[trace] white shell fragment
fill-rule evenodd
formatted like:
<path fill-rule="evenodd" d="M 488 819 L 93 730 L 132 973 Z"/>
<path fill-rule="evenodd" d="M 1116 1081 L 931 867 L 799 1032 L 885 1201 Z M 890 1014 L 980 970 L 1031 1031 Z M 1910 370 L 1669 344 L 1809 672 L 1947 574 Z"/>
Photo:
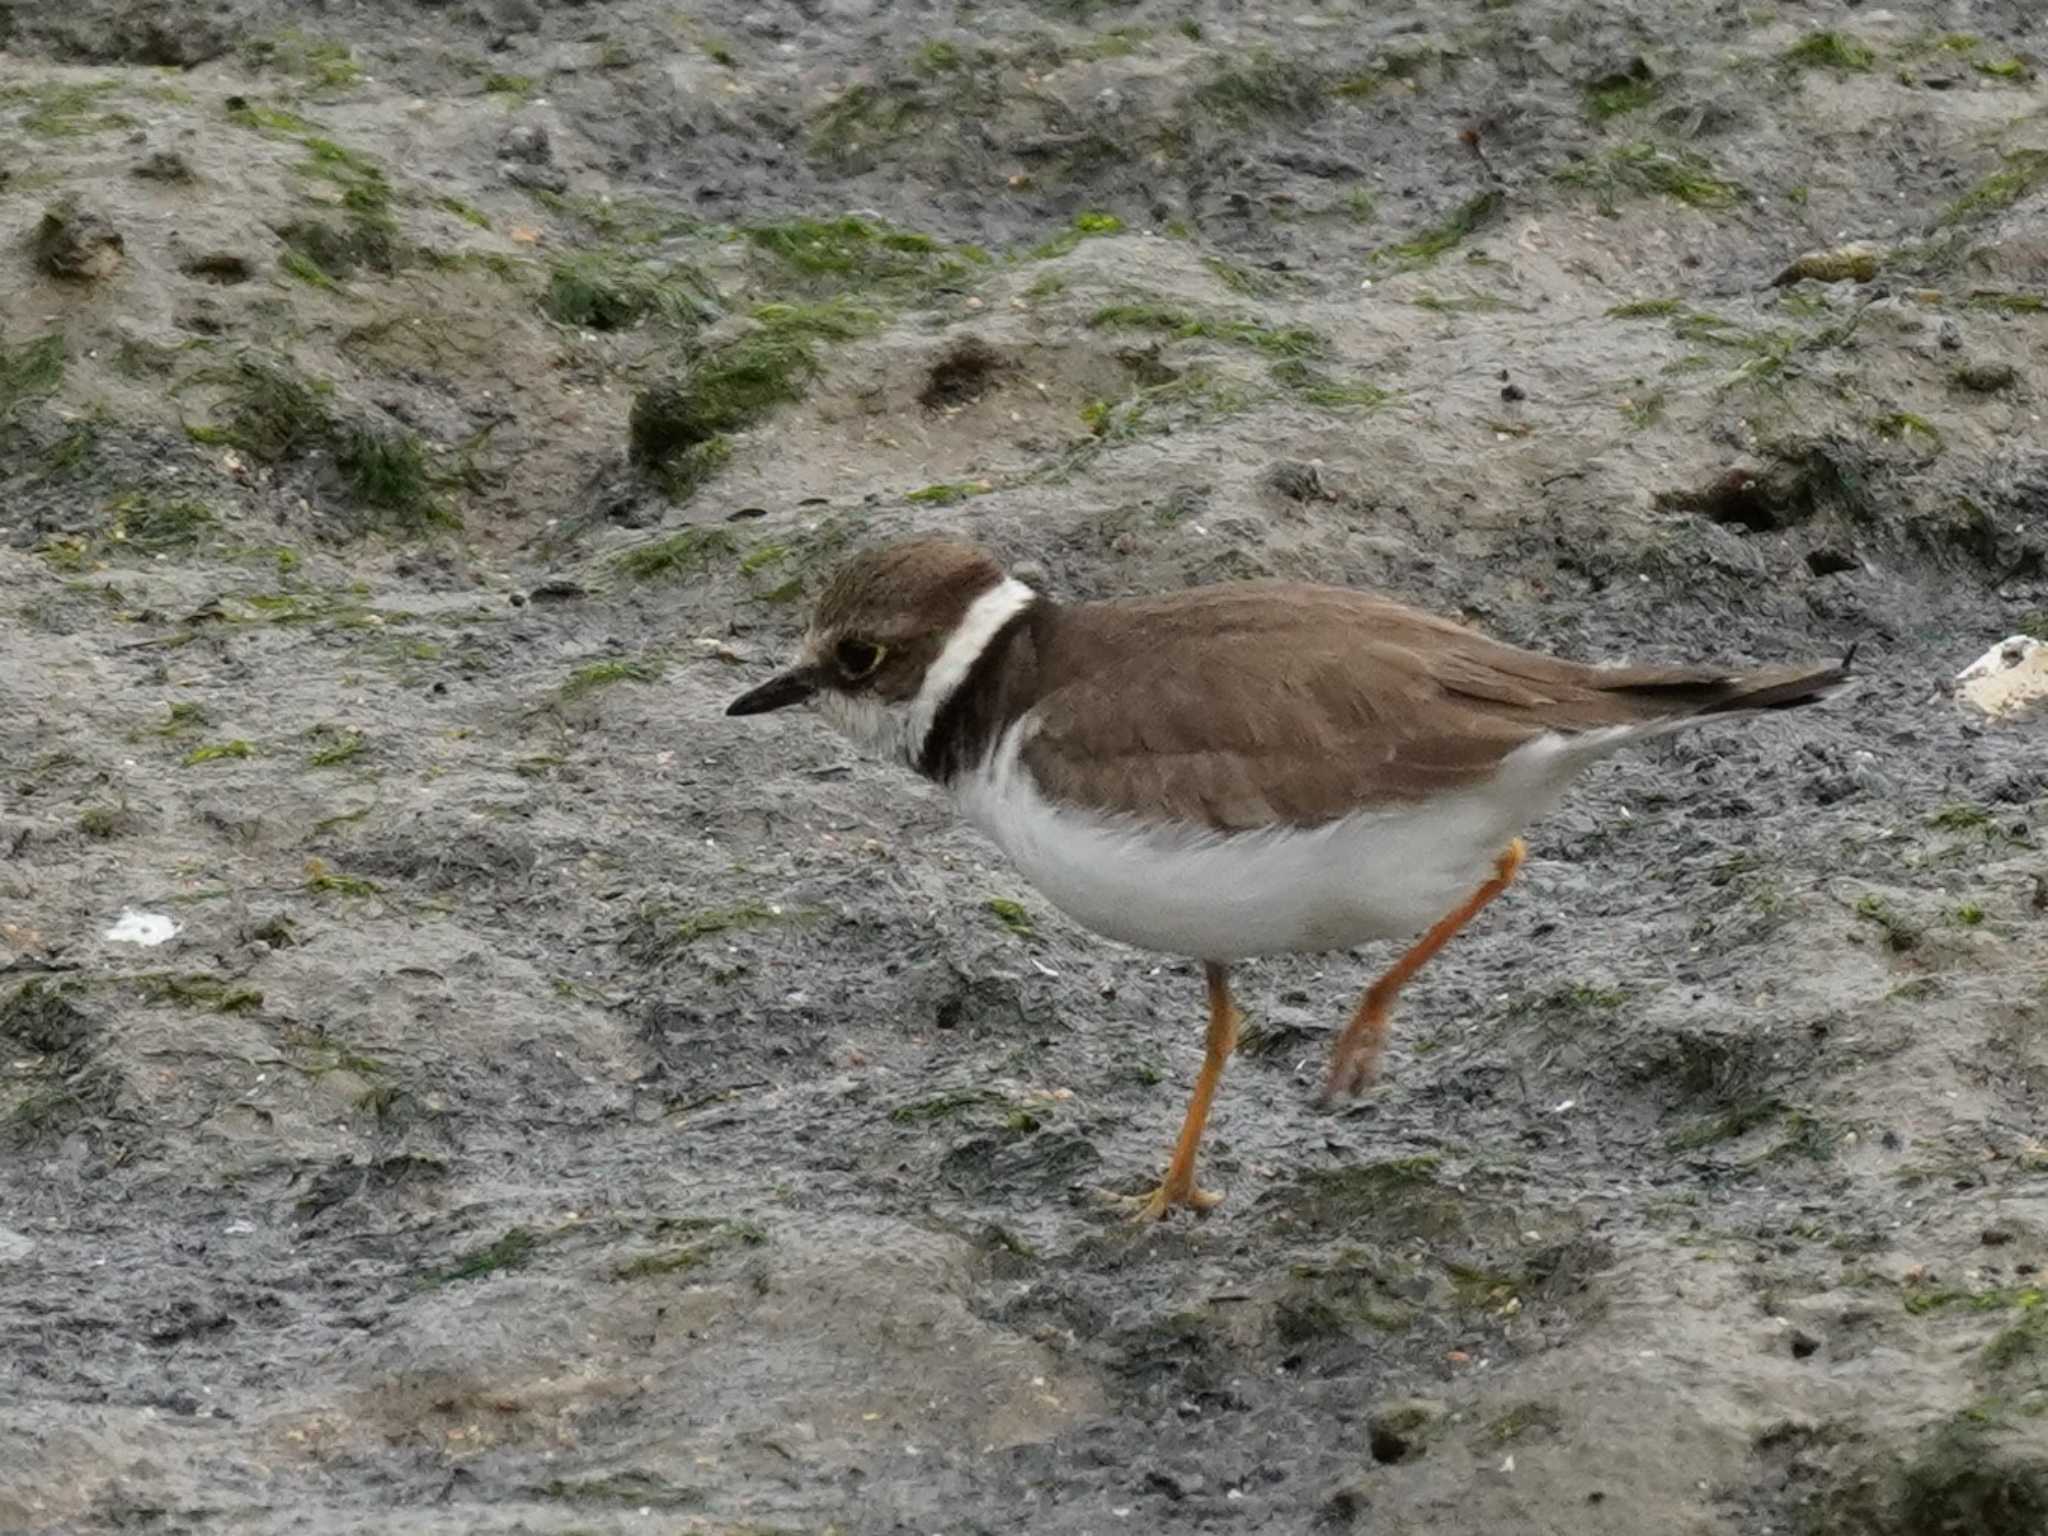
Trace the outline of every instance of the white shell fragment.
<path fill-rule="evenodd" d="M 154 947 L 166 942 L 177 934 L 179 927 L 168 915 L 124 909 L 115 923 L 103 935 L 104 941 L 118 943 L 131 943 Z"/>
<path fill-rule="evenodd" d="M 2025 635 L 2013 635 L 2000 642 L 1955 677 L 1960 697 L 1986 714 L 1999 718 L 2014 718 L 2048 705 L 2048 644 Z"/>

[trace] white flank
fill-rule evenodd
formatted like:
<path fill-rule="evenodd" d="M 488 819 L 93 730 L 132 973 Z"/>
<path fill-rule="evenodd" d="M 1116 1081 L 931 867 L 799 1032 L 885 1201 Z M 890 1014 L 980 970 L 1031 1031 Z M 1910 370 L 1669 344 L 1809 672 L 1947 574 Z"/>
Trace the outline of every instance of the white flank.
<path fill-rule="evenodd" d="M 1496 860 L 1516 833 L 1555 805 L 1581 768 L 1657 730 L 1622 726 L 1575 736 L 1545 735 L 1514 751 L 1487 782 L 1419 804 L 1369 810 L 1311 828 L 1283 827 L 1226 835 L 1184 825 L 1157 825 L 1054 805 L 1041 793 L 1020 758 L 1035 724 L 1029 716 L 1012 726 L 987 764 L 960 780 L 956 792 L 963 812 L 1010 856 L 1022 874 L 1068 917 L 1099 934 L 1146 949 L 1218 961 L 1285 952 L 1345 949 L 1376 940 L 1408 938 L 1452 911 L 1491 875 Z"/>

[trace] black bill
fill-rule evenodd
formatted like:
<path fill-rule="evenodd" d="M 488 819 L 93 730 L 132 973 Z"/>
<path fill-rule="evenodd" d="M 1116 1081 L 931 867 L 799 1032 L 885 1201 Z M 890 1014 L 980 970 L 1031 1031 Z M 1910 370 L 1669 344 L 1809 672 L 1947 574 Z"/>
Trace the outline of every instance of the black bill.
<path fill-rule="evenodd" d="M 808 668 L 798 667 L 785 671 L 736 699 L 727 707 L 728 716 L 752 715 L 780 709 L 804 702 L 817 691 L 817 684 Z"/>

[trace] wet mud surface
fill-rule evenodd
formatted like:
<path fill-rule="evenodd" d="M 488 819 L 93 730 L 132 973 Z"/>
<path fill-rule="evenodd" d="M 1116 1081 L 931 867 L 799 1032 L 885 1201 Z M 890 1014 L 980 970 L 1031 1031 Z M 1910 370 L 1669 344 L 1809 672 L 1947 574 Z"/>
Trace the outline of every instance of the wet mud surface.
<path fill-rule="evenodd" d="M 33 1531 L 1508 1532 L 2016 1536 L 2048 1527 L 2048 723 L 1960 707 L 1950 680 L 2006 636 L 2048 629 L 2048 46 L 2027 6 L 1393 6 L 502 4 L 95 4 L 0 10 L 0 1529 Z M 1236 982 L 1249 1021 L 1206 1144 L 1215 1213 L 1135 1230 L 1097 1200 L 1157 1176 L 1202 1052 L 1200 968 L 1110 945 L 1064 923 L 929 789 L 800 717 L 728 721 L 722 707 L 784 657 L 832 560 L 872 538 L 964 530 L 1070 597 L 1272 573 L 1371 584 L 1565 655 L 1765 663 L 1858 649 L 1859 692 L 1789 717 L 1714 726 L 1602 767 L 1532 837 L 1523 878 L 1404 995 L 1382 1085 L 1339 1115 L 1310 1108 L 1329 1042 L 1384 952 L 1247 964 Z M 176 925 L 156 946 L 106 938 L 130 911 Z"/>

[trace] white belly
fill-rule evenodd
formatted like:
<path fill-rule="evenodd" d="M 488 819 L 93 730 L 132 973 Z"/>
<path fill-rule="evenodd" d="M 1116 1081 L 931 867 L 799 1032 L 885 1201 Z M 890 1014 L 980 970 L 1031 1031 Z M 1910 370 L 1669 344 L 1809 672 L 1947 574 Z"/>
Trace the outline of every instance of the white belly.
<path fill-rule="evenodd" d="M 1551 774 L 1509 774 L 1488 784 L 1415 807 L 1364 812 L 1313 828 L 1279 828 L 1226 836 L 1189 829 L 1163 828 L 1055 807 L 1037 790 L 1010 741 L 983 770 L 962 780 L 957 792 L 962 811 L 1007 853 L 1027 880 L 1068 917 L 1099 934 L 1147 949 L 1215 961 L 1286 952 L 1314 952 L 1415 935 L 1457 907 L 1491 876 L 1497 859 L 1517 830 L 1555 795 L 1526 793 Z"/>

